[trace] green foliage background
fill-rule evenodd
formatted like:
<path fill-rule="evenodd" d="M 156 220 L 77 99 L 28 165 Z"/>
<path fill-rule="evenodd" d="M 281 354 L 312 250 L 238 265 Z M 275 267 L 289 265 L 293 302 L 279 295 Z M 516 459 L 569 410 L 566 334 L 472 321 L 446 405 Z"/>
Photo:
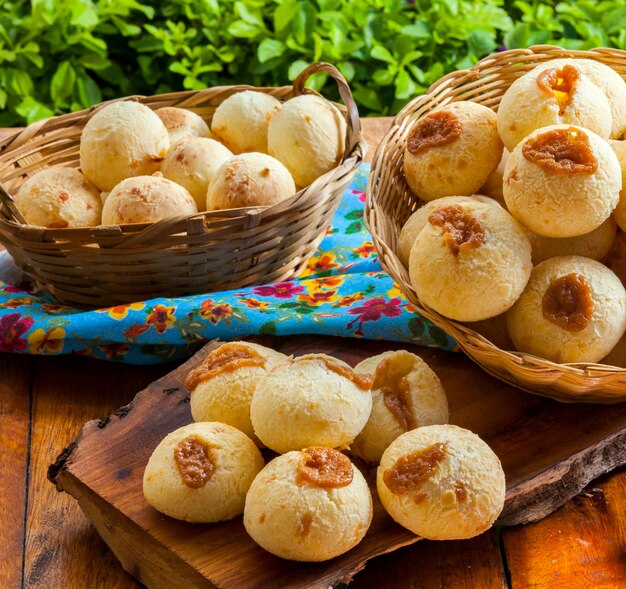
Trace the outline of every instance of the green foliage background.
<path fill-rule="evenodd" d="M 626 0 L 523 1 L 519 0 L 267 0 L 1 0 L 0 5 L 0 127 L 26 123 L 64 112 L 86 108 L 105 99 L 132 94 L 150 94 L 241 82 L 262 86 L 286 85 L 310 62 L 324 59 L 337 65 L 350 83 L 362 114 L 394 114 L 401 106 L 447 72 L 468 66 L 501 47 L 513 48 L 552 42 L 570 48 L 615 47 L 626 49 Z M 326 78 L 320 75 L 312 82 L 317 89 L 323 89 Z M 323 93 L 333 97 L 334 89 L 329 82 Z"/>

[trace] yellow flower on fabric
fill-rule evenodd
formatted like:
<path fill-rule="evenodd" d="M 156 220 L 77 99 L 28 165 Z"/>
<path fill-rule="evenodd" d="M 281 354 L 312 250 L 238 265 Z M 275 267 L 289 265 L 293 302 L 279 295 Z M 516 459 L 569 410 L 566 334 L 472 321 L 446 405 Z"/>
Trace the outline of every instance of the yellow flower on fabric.
<path fill-rule="evenodd" d="M 0 303 L 0 308 L 6 308 L 15 309 L 24 306 L 32 305 L 33 303 L 32 299 L 25 297 L 20 297 L 16 298 L 10 299 L 1 304 Z"/>
<path fill-rule="evenodd" d="M 319 292 L 325 290 L 335 289 L 339 287 L 343 284 L 344 278 L 340 276 L 332 276 L 328 277 L 324 277 L 315 279 L 311 279 L 303 282 L 308 292 L 311 293 Z"/>
<path fill-rule="evenodd" d="M 146 325 L 154 325 L 157 332 L 162 333 L 171 328 L 175 325 L 176 319 L 175 315 L 176 307 L 167 307 L 161 304 L 156 304 L 146 319 Z"/>
<path fill-rule="evenodd" d="M 330 252 L 325 252 L 320 256 L 313 256 L 310 258 L 306 268 L 300 277 L 304 277 L 315 274 L 320 272 L 327 271 L 339 266 L 339 264 L 335 262 L 335 255 Z"/>
<path fill-rule="evenodd" d="M 269 302 L 263 302 L 253 298 L 247 299 L 243 298 L 239 300 L 249 308 L 253 309 L 266 310 L 269 306 Z"/>
<path fill-rule="evenodd" d="M 129 304 L 121 305 L 97 310 L 96 312 L 101 313 L 108 313 L 110 317 L 116 320 L 122 320 L 126 318 L 128 314 L 129 310 L 135 310 L 137 311 L 143 309 L 146 305 L 143 303 L 133 303 Z"/>
<path fill-rule="evenodd" d="M 398 298 L 396 297 L 404 298 L 404 296 L 397 283 L 394 282 L 392 288 L 388 291 L 387 292 L 387 296 L 390 298 Z"/>
<path fill-rule="evenodd" d="M 335 302 L 338 298 L 335 290 L 331 290 L 329 291 L 322 291 L 304 295 L 298 295 L 297 298 L 298 300 L 307 304 L 311 306 L 317 306 L 328 303 Z"/>
<path fill-rule="evenodd" d="M 56 327 L 46 332 L 44 329 L 40 328 L 36 329 L 29 334 L 27 339 L 28 343 L 29 352 L 35 354 L 57 354 L 61 352 L 63 347 L 63 339 L 65 335 L 64 329 L 60 327 Z"/>
<path fill-rule="evenodd" d="M 365 241 L 361 246 L 357 248 L 353 248 L 353 252 L 357 254 L 362 258 L 368 258 L 371 254 L 376 252 L 374 244 L 370 241 Z"/>
<path fill-rule="evenodd" d="M 364 295 L 361 293 L 353 293 L 355 294 L 343 296 L 334 306 L 336 307 L 343 306 L 349 306 L 355 303 L 364 299 Z"/>

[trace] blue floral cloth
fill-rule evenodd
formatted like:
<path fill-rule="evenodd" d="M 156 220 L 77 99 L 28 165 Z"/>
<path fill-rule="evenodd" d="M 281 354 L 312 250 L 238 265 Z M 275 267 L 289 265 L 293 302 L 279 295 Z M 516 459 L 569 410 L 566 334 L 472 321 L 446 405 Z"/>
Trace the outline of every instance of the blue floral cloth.
<path fill-rule="evenodd" d="M 160 298 L 102 309 L 87 311 L 58 304 L 47 294 L 37 290 L 35 286 L 14 264 L 6 252 L 0 253 L 0 351 L 36 354 L 79 354 L 102 359 L 138 364 L 149 364 L 184 358 L 194 352 L 202 343 L 214 338 L 230 339 L 253 334 L 289 335 L 298 334 L 322 334 L 360 338 L 392 340 L 453 349 L 456 344 L 444 332 L 414 312 L 392 279 L 381 270 L 371 238 L 363 223 L 364 192 L 369 166 L 363 165 L 356 174 L 317 252 L 310 260 L 304 273 L 296 280 L 229 291 L 175 298 Z"/>

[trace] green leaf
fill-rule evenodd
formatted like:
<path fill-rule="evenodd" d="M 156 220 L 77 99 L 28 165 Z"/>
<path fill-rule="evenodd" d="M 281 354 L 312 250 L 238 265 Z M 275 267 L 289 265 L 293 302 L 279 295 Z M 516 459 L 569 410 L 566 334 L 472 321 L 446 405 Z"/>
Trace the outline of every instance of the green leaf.
<path fill-rule="evenodd" d="M 372 78 L 375 83 L 380 86 L 386 86 L 392 84 L 395 76 L 392 72 L 387 69 L 377 69 L 373 74 Z"/>
<path fill-rule="evenodd" d="M 6 91 L 0 88 L 0 109 L 2 109 L 6 108 L 7 101 L 8 95 Z"/>
<path fill-rule="evenodd" d="M 288 70 L 288 79 L 291 81 L 295 80 L 298 76 L 309 64 L 307 61 L 297 60 L 291 64 Z"/>
<path fill-rule="evenodd" d="M 249 24 L 242 20 L 238 20 L 231 24 L 228 28 L 228 32 L 235 37 L 242 38 L 253 38 L 259 35 L 263 31 L 259 27 Z"/>
<path fill-rule="evenodd" d="M 87 108 L 96 104 L 102 101 L 102 95 L 98 86 L 90 76 L 83 72 L 83 73 L 76 78 L 76 86 L 78 93 L 78 98 L 83 107 Z"/>
<path fill-rule="evenodd" d="M 373 89 L 362 86 L 353 91 L 353 95 L 356 101 L 361 104 L 373 110 L 378 111 L 382 108 L 382 106 L 378 92 Z"/>
<path fill-rule="evenodd" d="M 495 36 L 483 30 L 475 29 L 469 33 L 468 40 L 468 45 L 471 52 L 477 57 L 481 57 L 490 53 L 496 48 Z"/>
<path fill-rule="evenodd" d="M 15 111 L 20 115 L 26 119 L 27 125 L 39 120 L 54 116 L 54 112 L 47 107 L 47 106 L 30 96 L 27 96 L 16 106 Z"/>
<path fill-rule="evenodd" d="M 260 63 L 265 63 L 271 59 L 282 56 L 285 50 L 285 45 L 280 41 L 275 39 L 265 38 L 259 45 L 257 51 L 257 55 Z"/>
<path fill-rule="evenodd" d="M 353 234 L 358 233 L 363 230 L 363 225 L 362 221 L 356 221 L 347 226 L 349 227 L 345 228 L 345 234 L 349 235 Z"/>
<path fill-rule="evenodd" d="M 272 336 L 276 335 L 276 327 L 275 322 L 271 321 L 262 324 L 259 328 L 259 335 L 267 335 Z"/>
<path fill-rule="evenodd" d="M 396 97 L 403 100 L 412 98 L 419 93 L 419 87 L 411 77 L 409 73 L 405 70 L 403 70 L 397 75 L 395 83 L 396 91 L 395 93 Z"/>
<path fill-rule="evenodd" d="M 427 23 L 423 21 L 417 21 L 413 24 L 404 26 L 401 30 L 402 34 L 410 37 L 414 39 L 429 39 L 431 35 L 431 30 Z"/>
<path fill-rule="evenodd" d="M 352 211 L 343 216 L 347 220 L 361 220 L 363 217 L 363 210 L 361 209 L 357 209 Z"/>
<path fill-rule="evenodd" d="M 375 59 L 391 64 L 395 64 L 396 60 L 388 50 L 383 45 L 377 44 L 372 48 L 371 52 L 371 56 Z"/>
<path fill-rule="evenodd" d="M 52 78 L 50 85 L 50 91 L 52 99 L 56 105 L 60 105 L 61 102 L 72 94 L 76 80 L 76 73 L 72 64 L 68 60 L 60 63 L 55 73 Z"/>
<path fill-rule="evenodd" d="M 281 33 L 288 25 L 290 25 L 295 15 L 298 8 L 298 2 L 295 0 L 283 0 L 274 12 L 273 21 L 274 19 L 274 27 L 277 33 Z"/>

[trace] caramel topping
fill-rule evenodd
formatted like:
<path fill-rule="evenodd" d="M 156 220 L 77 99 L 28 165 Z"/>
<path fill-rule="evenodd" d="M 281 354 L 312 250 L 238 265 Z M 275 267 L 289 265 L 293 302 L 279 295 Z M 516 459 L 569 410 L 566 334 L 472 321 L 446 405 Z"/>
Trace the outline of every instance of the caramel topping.
<path fill-rule="evenodd" d="M 460 137 L 462 129 L 461 123 L 455 115 L 449 112 L 443 111 L 437 111 L 426 116 L 419 120 L 412 128 L 407 139 L 407 145 L 408 151 L 412 154 L 417 154 L 433 147 L 438 147 L 446 145 L 456 140 Z"/>
<path fill-rule="evenodd" d="M 405 456 L 401 456 L 391 468 L 386 470 L 383 474 L 383 480 L 387 487 L 394 493 L 400 495 L 405 495 L 412 494 L 419 488 L 421 484 L 429 479 L 437 469 L 440 463 L 444 460 L 446 452 L 446 444 L 442 443 L 437 443 L 423 450 L 419 450 Z"/>
<path fill-rule="evenodd" d="M 199 488 L 205 485 L 211 478 L 216 468 L 215 461 L 215 457 L 213 451 L 205 442 L 195 435 L 190 435 L 179 442 L 174 451 L 174 456 L 177 467 L 184 484 L 191 488 Z"/>
<path fill-rule="evenodd" d="M 397 420 L 401 427 L 406 431 L 417 427 L 412 411 L 412 403 L 410 395 L 410 389 L 407 377 L 413 368 L 413 359 L 408 355 L 393 355 L 394 361 L 389 358 L 382 360 L 375 369 L 373 388 L 379 390 L 383 396 L 384 403 Z"/>
<path fill-rule="evenodd" d="M 546 69 L 539 74 L 536 81 L 539 88 L 551 97 L 553 97 L 559 107 L 559 114 L 563 115 L 565 109 L 570 102 L 574 93 L 579 76 L 577 69 L 569 64 L 567 64 L 561 68 L 550 68 Z"/>
<path fill-rule="evenodd" d="M 252 348 L 243 344 L 231 343 L 225 343 L 217 349 L 209 353 L 203 363 L 189 373 L 185 381 L 185 387 L 191 391 L 197 387 L 200 383 L 210 379 L 222 373 L 235 371 L 239 368 L 246 366 L 255 366 L 264 367 L 266 359 Z"/>
<path fill-rule="evenodd" d="M 356 373 L 350 368 L 343 365 L 337 362 L 334 362 L 332 358 L 319 357 L 319 359 L 323 361 L 326 366 L 329 370 L 346 378 L 355 384 L 359 388 L 364 391 L 369 391 L 372 387 L 373 377 L 369 374 L 361 373 L 363 374 Z"/>
<path fill-rule="evenodd" d="M 541 134 L 525 142 L 522 148 L 523 155 L 527 160 L 536 164 L 545 170 L 559 174 L 572 175 L 590 175 L 597 171 L 598 163 L 590 147 L 589 140 L 585 132 L 570 126 L 566 129 L 555 129 Z"/>
<path fill-rule="evenodd" d="M 468 492 L 467 487 L 463 481 L 459 481 L 457 480 L 455 484 L 454 490 L 456 498 L 459 503 L 465 502 L 468 496 Z"/>
<path fill-rule="evenodd" d="M 484 242 L 484 229 L 478 220 L 470 214 L 463 211 L 460 206 L 455 205 L 440 208 L 431 213 L 428 220 L 431 225 L 435 226 L 442 227 L 442 235 L 446 243 L 454 255 L 458 256 L 459 252 L 477 248 Z"/>
<path fill-rule="evenodd" d="M 574 332 L 584 330 L 592 319 L 594 306 L 589 285 L 586 279 L 578 274 L 572 273 L 556 279 L 551 282 L 542 299 L 542 309 L 544 318 L 564 329 Z"/>
<path fill-rule="evenodd" d="M 353 467 L 351 462 L 345 455 L 338 451 L 330 448 L 318 446 L 312 446 L 301 451 L 301 458 L 298 467 L 296 480 L 298 484 L 306 482 L 321 488 L 337 488 L 349 485 L 353 479 Z"/>

